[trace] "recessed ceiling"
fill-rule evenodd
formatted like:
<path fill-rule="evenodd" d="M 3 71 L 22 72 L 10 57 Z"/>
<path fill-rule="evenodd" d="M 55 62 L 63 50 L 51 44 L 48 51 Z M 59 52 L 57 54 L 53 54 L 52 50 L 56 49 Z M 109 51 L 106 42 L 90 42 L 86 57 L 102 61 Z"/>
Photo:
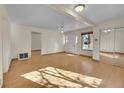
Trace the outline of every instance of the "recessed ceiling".
<path fill-rule="evenodd" d="M 64 30 L 67 31 L 79 29 L 88 27 L 88 25 L 87 25 L 82 22 L 76 20 L 76 19 L 61 13 L 56 11 L 48 6 L 48 5 L 39 4 L 33 5 L 26 5 L 28 4 L 22 5 L 16 5 L 10 4 L 12 5 L 6 5 L 8 13 L 9 16 L 11 21 L 16 23 L 19 24 L 29 26 L 33 26 L 38 27 L 45 28 L 53 30 L 58 30 L 61 24 L 64 24 Z M 124 5 L 114 4 L 86 4 L 85 7 L 84 11 L 78 14 L 88 19 L 92 22 L 96 24 L 102 23 L 102 22 L 116 18 L 124 16 Z M 71 10 L 74 12 L 73 7 L 76 5 L 72 4 L 62 4 L 60 5 Z"/>

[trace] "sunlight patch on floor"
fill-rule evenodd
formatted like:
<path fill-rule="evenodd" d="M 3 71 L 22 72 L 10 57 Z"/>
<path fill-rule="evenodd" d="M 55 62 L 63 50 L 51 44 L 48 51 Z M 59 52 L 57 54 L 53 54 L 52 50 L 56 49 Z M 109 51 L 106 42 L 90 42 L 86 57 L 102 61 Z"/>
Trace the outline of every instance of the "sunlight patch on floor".
<path fill-rule="evenodd" d="M 96 88 L 99 87 L 100 83 L 101 85 L 102 79 L 97 79 L 99 78 L 92 77 L 85 75 L 80 74 L 69 71 L 64 70 L 52 67 L 45 67 L 47 68 L 40 69 L 36 71 L 33 71 L 22 75 L 20 76 L 24 78 L 32 81 L 46 87 L 70 87 L 74 88 L 75 87 L 79 87 L 77 88 L 83 87 L 87 88 L 88 87 L 92 87 Z"/>
<path fill-rule="evenodd" d="M 100 53 L 100 55 L 111 58 L 119 58 L 117 55 L 109 54 L 104 53 Z"/>
<path fill-rule="evenodd" d="M 65 54 L 68 56 L 75 56 L 72 54 Z"/>

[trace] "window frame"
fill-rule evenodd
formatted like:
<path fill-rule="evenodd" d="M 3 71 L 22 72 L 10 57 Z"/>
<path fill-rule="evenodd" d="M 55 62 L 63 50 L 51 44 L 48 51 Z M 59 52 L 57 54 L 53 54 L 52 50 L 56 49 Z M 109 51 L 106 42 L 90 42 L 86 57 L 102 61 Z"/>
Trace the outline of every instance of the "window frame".
<path fill-rule="evenodd" d="M 81 50 L 88 51 L 93 51 L 93 48 L 92 50 L 90 49 L 83 49 L 83 35 L 87 35 L 85 34 L 91 35 L 92 34 L 93 36 L 93 31 L 89 31 L 91 32 L 82 32 L 81 35 Z"/>

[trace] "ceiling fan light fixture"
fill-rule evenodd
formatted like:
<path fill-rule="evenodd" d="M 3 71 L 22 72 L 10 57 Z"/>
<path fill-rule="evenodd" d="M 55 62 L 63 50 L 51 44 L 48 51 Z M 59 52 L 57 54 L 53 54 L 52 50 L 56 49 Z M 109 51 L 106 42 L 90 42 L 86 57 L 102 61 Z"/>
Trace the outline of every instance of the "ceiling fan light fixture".
<path fill-rule="evenodd" d="M 111 32 L 113 30 L 109 29 L 108 28 L 108 32 Z"/>
<path fill-rule="evenodd" d="M 74 8 L 75 11 L 78 12 L 82 12 L 84 10 L 85 6 L 84 4 L 77 4 Z"/>
<path fill-rule="evenodd" d="M 64 33 L 64 24 L 61 24 L 59 28 L 59 31 L 62 33 Z"/>
<path fill-rule="evenodd" d="M 103 30 L 103 32 L 107 33 L 112 31 L 114 29 L 107 29 Z"/>
<path fill-rule="evenodd" d="M 63 29 L 62 31 L 61 29 L 61 33 L 64 33 Z"/>

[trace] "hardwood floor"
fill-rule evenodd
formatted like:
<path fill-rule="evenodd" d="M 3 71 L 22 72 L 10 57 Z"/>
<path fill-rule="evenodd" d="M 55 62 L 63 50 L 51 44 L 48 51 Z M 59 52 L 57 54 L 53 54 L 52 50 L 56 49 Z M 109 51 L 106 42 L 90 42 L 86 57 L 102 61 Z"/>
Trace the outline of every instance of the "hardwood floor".
<path fill-rule="evenodd" d="M 102 81 L 99 85 L 98 87 L 108 88 L 121 87 L 121 88 L 124 87 L 124 68 L 117 67 L 110 64 L 107 64 L 103 62 L 96 62 L 91 59 L 92 58 L 81 56 L 75 55 L 63 53 L 54 54 L 50 55 L 43 55 L 45 56 L 40 55 L 40 52 L 33 52 L 32 54 L 32 58 L 28 60 L 22 61 L 18 61 L 16 60 L 12 61 L 12 63 L 9 70 L 10 71 L 5 74 L 4 75 L 4 83 L 3 87 L 7 88 L 11 87 L 12 88 L 36 88 L 43 87 L 47 87 L 49 86 L 44 86 L 38 83 L 32 81 L 28 79 L 21 77 L 21 75 L 23 75 L 27 73 L 33 72 L 34 71 L 38 71 L 38 69 L 44 70 L 42 69 L 49 67 L 61 69 L 61 71 L 65 71 L 65 73 L 71 72 L 72 73 L 77 73 L 75 76 L 79 74 L 82 75 L 86 75 L 85 79 L 87 79 L 87 77 L 91 77 L 101 79 Z M 90 83 L 81 86 L 84 87 L 90 87 L 92 86 L 88 85 Z M 58 87 L 60 86 L 55 85 L 51 87 Z M 53 78 L 52 80 L 58 80 L 58 79 Z M 77 84 L 81 83 L 76 81 Z M 71 78 L 67 79 L 70 80 L 70 79 Z M 72 83 L 74 81 L 73 79 Z M 58 82 L 60 81 L 56 81 Z M 42 83 L 41 81 L 40 83 Z M 52 83 L 51 85 L 53 85 Z"/>
<path fill-rule="evenodd" d="M 113 53 L 115 54 L 111 53 L 108 53 L 103 52 L 99 53 L 101 54 L 101 61 L 103 62 L 107 62 L 105 63 L 111 64 L 115 66 L 123 67 L 124 69 L 124 54 L 118 53 Z"/>

